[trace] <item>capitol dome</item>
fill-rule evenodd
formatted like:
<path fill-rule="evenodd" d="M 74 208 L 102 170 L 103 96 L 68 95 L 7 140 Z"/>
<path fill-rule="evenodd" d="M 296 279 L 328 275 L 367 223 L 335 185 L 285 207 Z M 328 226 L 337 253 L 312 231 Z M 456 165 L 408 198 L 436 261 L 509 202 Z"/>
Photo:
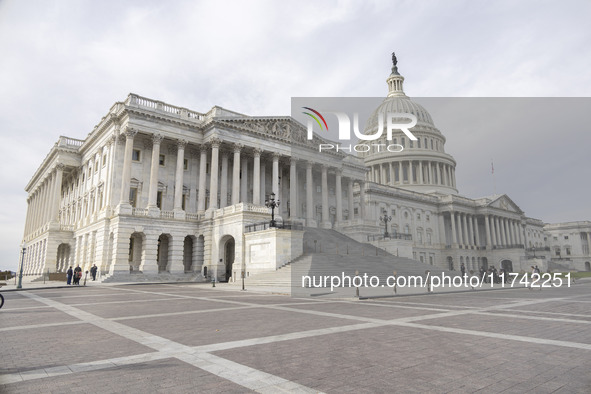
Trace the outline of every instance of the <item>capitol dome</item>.
<path fill-rule="evenodd" d="M 388 95 L 372 114 L 369 118 L 364 129 L 364 134 L 372 135 L 377 132 L 380 117 L 384 118 L 384 114 L 391 113 L 406 113 L 414 115 L 417 119 L 417 124 L 409 130 L 418 139 L 413 141 L 400 130 L 392 132 L 392 141 L 386 140 L 386 132 L 382 133 L 380 139 L 373 141 L 359 141 L 360 145 L 364 143 L 372 146 L 371 151 L 360 153 L 366 165 L 370 170 L 367 174 L 367 181 L 425 193 L 456 194 L 455 169 L 456 163 L 453 157 L 445 152 L 444 147 L 446 139 L 436 127 L 429 112 L 421 105 L 413 101 L 404 93 L 403 88 L 404 77 L 398 73 L 396 58 L 393 53 L 393 65 L 391 74 L 386 81 L 388 85 Z M 409 122 L 408 117 L 400 123 Z M 399 145 L 398 150 L 392 145 Z M 383 148 L 390 145 L 390 150 Z"/>

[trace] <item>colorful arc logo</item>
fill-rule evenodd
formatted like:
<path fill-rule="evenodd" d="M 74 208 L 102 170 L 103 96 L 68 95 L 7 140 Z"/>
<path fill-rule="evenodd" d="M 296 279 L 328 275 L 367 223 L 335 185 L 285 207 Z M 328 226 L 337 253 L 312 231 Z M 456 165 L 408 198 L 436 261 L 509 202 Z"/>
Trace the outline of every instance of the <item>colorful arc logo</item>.
<path fill-rule="evenodd" d="M 305 114 L 309 116 L 315 120 L 318 124 L 321 130 L 324 130 L 322 124 L 318 118 L 319 116 L 322 121 L 323 122 L 326 129 L 326 131 L 328 131 L 328 127 L 326 122 L 323 116 L 317 111 L 309 107 L 301 107 L 308 110 L 314 113 L 314 114 L 307 112 L 302 112 Z M 314 116 L 315 113 L 318 117 Z"/>

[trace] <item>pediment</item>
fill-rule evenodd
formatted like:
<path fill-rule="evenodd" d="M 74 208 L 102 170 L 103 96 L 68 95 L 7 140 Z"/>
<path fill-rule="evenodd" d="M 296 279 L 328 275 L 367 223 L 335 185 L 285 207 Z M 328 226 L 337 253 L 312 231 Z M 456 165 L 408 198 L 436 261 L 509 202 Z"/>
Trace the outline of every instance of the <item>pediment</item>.
<path fill-rule="evenodd" d="M 506 195 L 502 195 L 488 204 L 488 206 L 507 211 L 521 214 L 524 212 Z"/>

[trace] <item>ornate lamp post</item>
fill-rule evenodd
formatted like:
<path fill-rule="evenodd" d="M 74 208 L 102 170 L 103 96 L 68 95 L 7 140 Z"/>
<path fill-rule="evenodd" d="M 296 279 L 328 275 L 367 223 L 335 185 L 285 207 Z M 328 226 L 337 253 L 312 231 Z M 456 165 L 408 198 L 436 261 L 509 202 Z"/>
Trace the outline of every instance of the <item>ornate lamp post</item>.
<path fill-rule="evenodd" d="M 384 238 L 389 237 L 388 228 L 388 221 L 389 223 L 392 219 L 392 217 L 387 215 L 387 213 L 385 213 L 383 217 L 382 215 L 380 218 L 380 221 L 384 223 L 385 226 L 384 231 Z"/>
<path fill-rule="evenodd" d="M 276 224 L 274 218 L 274 209 L 280 206 L 280 202 L 279 200 L 275 201 L 275 193 L 271 193 L 268 200 L 265 200 L 265 205 L 267 208 L 271 208 L 271 213 L 272 217 L 271 218 L 270 227 L 276 227 Z"/>
<path fill-rule="evenodd" d="M 17 288 L 17 289 L 21 289 L 22 287 L 23 268 L 24 262 L 24 258 L 26 250 L 26 249 L 23 245 L 22 250 L 22 255 L 20 268 L 19 277 Z"/>

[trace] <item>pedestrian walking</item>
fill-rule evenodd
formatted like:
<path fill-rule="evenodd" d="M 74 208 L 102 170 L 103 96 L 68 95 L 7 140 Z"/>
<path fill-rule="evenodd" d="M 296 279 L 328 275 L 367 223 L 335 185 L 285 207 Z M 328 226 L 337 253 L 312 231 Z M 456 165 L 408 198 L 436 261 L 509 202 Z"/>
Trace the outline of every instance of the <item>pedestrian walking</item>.
<path fill-rule="evenodd" d="M 67 271 L 67 285 L 71 285 L 72 281 L 73 273 L 74 273 L 71 265 Z"/>
<path fill-rule="evenodd" d="M 96 276 L 98 268 L 97 268 L 96 264 L 93 264 L 90 271 L 92 278 L 93 282 L 94 281 L 96 280 Z"/>

